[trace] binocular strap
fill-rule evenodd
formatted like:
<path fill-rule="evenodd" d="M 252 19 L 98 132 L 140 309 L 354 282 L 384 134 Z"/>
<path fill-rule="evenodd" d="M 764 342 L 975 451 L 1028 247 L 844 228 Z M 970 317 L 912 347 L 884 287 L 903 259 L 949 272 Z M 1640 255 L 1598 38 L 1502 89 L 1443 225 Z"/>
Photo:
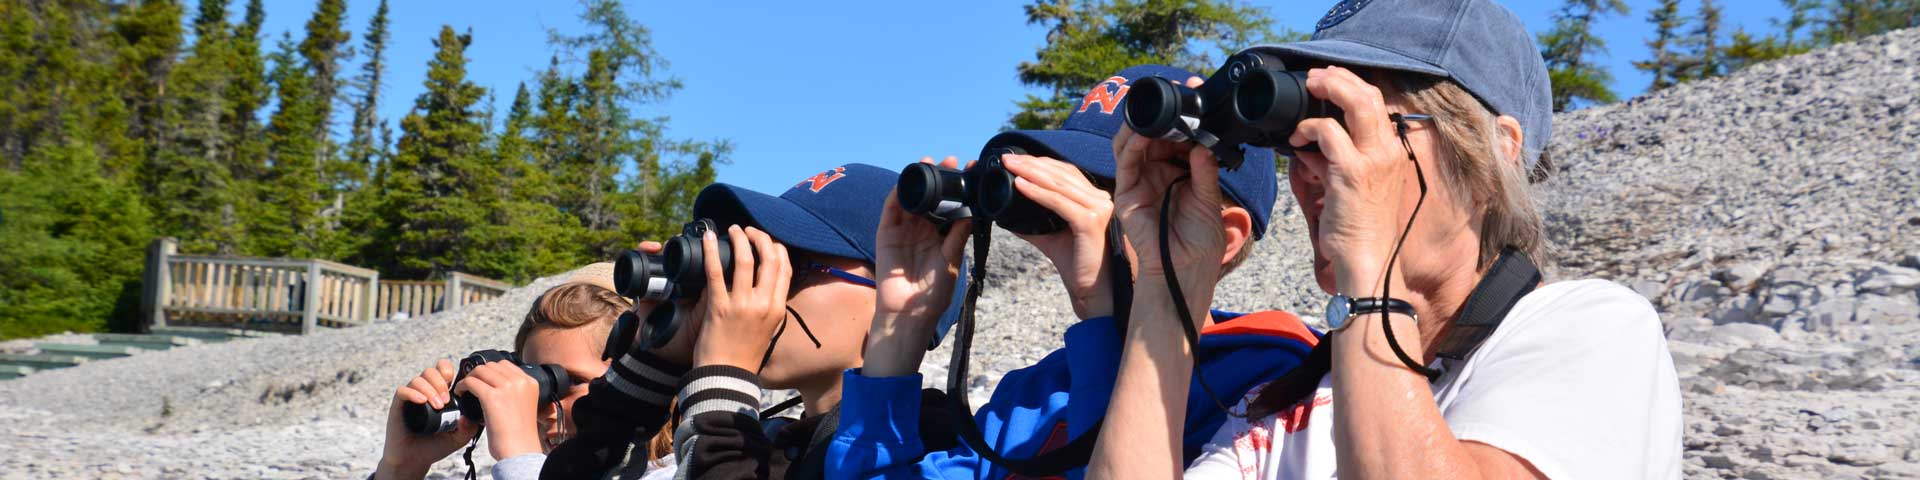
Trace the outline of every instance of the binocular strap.
<path fill-rule="evenodd" d="M 983 433 L 974 418 L 967 391 L 971 342 L 974 333 L 976 305 L 984 284 L 990 250 L 992 221 L 977 217 L 972 224 L 973 264 L 955 332 L 955 345 L 950 359 L 947 400 L 956 413 L 953 417 L 961 440 L 990 463 L 1001 466 L 1023 476 L 1037 478 L 1055 476 L 1088 464 L 1105 420 L 1105 414 L 1081 435 L 1055 450 L 1040 452 L 1029 458 L 1011 458 L 1001 454 L 985 441 Z M 1110 289 L 1114 301 L 1113 318 L 1123 329 L 1129 320 L 1133 289 L 1130 263 L 1124 253 L 1124 239 L 1117 221 L 1110 219 L 1108 225 L 1107 246 Z"/>

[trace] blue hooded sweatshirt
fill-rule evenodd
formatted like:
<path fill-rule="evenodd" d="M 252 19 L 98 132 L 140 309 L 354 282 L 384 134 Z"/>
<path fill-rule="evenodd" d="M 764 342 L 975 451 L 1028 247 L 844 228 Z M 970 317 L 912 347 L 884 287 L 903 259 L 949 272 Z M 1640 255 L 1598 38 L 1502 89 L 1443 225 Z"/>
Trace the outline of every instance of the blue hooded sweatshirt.
<path fill-rule="evenodd" d="M 1024 459 L 1065 445 L 1102 421 L 1110 401 L 1126 333 L 1110 316 L 1082 321 L 1066 330 L 1064 348 L 1052 352 L 1035 365 L 1007 373 L 999 382 L 990 400 L 973 414 L 988 444 L 1005 456 Z M 921 375 L 868 378 L 855 369 L 844 374 L 840 424 L 827 453 L 827 479 L 860 479 L 961 478 L 998 480 L 1020 478 L 1004 468 L 989 463 L 963 442 L 951 450 L 926 452 L 920 440 Z M 1274 311 L 1243 315 L 1214 310 L 1215 323 L 1202 331 L 1196 366 L 1221 402 L 1230 408 L 1252 389 L 1269 382 L 1298 365 L 1320 337 L 1290 313 Z M 1183 439 L 1184 461 L 1190 462 L 1228 417 L 1201 386 L 1197 376 L 1190 390 Z M 1079 479 L 1085 474 L 1083 467 L 1067 471 L 1066 478 Z"/>

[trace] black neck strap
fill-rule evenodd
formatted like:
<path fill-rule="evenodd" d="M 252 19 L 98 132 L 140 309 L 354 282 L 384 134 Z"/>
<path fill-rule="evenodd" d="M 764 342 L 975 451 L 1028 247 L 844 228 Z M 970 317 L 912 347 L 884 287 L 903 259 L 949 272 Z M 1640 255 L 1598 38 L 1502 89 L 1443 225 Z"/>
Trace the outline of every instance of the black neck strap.
<path fill-rule="evenodd" d="M 961 312 L 955 327 L 954 346 L 949 366 L 947 388 L 957 432 L 964 443 L 988 462 L 1027 477 L 1039 478 L 1059 475 L 1069 470 L 1085 466 L 1089 462 L 1104 421 L 1104 415 L 1088 430 L 1062 447 L 1027 458 L 1011 458 L 1003 455 L 987 443 L 979 426 L 972 416 L 973 409 L 968 399 L 969 360 L 971 343 L 975 324 L 975 306 L 983 288 L 990 250 L 992 222 L 976 216 L 972 224 L 973 262 Z M 1117 219 L 1109 221 L 1106 249 L 1110 284 L 1114 301 L 1113 319 L 1124 328 L 1128 321 L 1133 291 L 1131 265 L 1124 252 L 1124 242 Z"/>
<path fill-rule="evenodd" d="M 1543 277 L 1534 263 L 1526 254 L 1506 247 L 1470 294 L 1448 332 L 1432 347 L 1439 357 L 1455 360 L 1465 359 L 1496 329 L 1515 305 L 1539 285 Z"/>

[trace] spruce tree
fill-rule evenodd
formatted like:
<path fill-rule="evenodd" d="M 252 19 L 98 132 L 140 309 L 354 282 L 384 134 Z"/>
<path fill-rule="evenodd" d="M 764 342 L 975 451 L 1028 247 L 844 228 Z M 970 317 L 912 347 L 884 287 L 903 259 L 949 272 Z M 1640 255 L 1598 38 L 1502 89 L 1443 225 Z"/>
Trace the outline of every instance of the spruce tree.
<path fill-rule="evenodd" d="M 1812 25 L 1816 20 L 1813 16 L 1813 12 L 1820 7 L 1822 0 L 1781 0 L 1782 5 L 1788 12 L 1788 16 L 1784 19 L 1771 19 L 1770 22 L 1776 27 L 1781 29 L 1784 38 L 1782 42 L 1786 48 L 1803 51 L 1802 40 L 1796 37 L 1799 31 Z M 1810 39 L 1806 43 L 1813 43 Z"/>
<path fill-rule="evenodd" d="M 1682 42 L 1688 52 L 1679 77 L 1680 81 L 1687 81 L 1717 77 L 1725 73 L 1724 60 L 1721 55 L 1720 35 L 1721 9 L 1713 0 L 1702 0 L 1696 19 L 1696 24 L 1686 39 Z"/>
<path fill-rule="evenodd" d="M 1598 64 L 1597 58 L 1608 54 L 1605 41 L 1593 33 L 1594 25 L 1603 17 L 1631 13 L 1624 0 L 1568 0 L 1554 16 L 1554 27 L 1549 31 L 1539 35 L 1543 58 L 1549 71 L 1553 92 L 1553 108 L 1555 112 L 1565 111 L 1577 101 L 1588 103 L 1609 103 L 1618 98 L 1608 85 L 1612 80 L 1610 73 Z"/>
<path fill-rule="evenodd" d="M 1155 0 L 1037 0 L 1024 8 L 1029 24 L 1047 26 L 1046 44 L 1036 52 L 1034 61 L 1022 62 L 1017 68 L 1020 81 L 1027 86 L 1046 88 L 1050 93 L 1045 96 L 1029 95 L 1015 104 L 1018 111 L 1008 121 L 1008 126 L 1018 129 L 1057 128 L 1090 88 L 1127 66 L 1150 63 L 1169 65 L 1208 75 L 1225 55 L 1252 44 L 1304 39 L 1304 35 L 1286 30 L 1277 35 L 1272 33 L 1273 22 L 1264 9 L 1222 0 L 1167 1 Z"/>
<path fill-rule="evenodd" d="M 258 180 L 264 175 L 267 147 L 257 113 L 265 106 L 272 92 L 266 78 L 266 64 L 260 36 L 265 14 L 261 0 L 248 0 L 241 23 L 234 25 L 232 29 L 231 53 L 233 60 L 227 92 L 227 103 L 230 109 L 225 119 L 227 131 L 235 143 L 230 158 L 226 159 L 236 181 L 244 185 Z"/>
<path fill-rule="evenodd" d="M 119 7 L 124 10 L 113 18 L 114 31 L 118 46 L 115 70 L 122 79 L 120 92 L 129 110 L 128 125 L 130 137 L 142 144 L 138 147 L 148 154 L 161 143 L 164 119 L 163 105 L 166 83 L 177 60 L 184 33 L 182 26 L 182 7 L 175 0 L 139 0 L 137 4 L 130 4 Z M 144 182 L 150 194 L 156 188 L 150 175 Z"/>
<path fill-rule="evenodd" d="M 488 192 L 477 192 L 476 198 L 487 210 L 487 222 L 473 229 L 463 247 L 466 266 L 471 272 L 518 283 L 571 268 L 586 262 L 578 243 L 578 220 L 544 201 L 556 188 L 551 177 L 538 163 L 533 142 L 527 136 L 533 123 L 533 108 L 530 95 L 523 82 L 517 89 L 488 168 L 503 173 Z"/>
<path fill-rule="evenodd" d="M 1686 20 L 1679 12 L 1680 0 L 1660 0 L 1659 6 L 1650 12 L 1647 21 L 1655 26 L 1654 38 L 1645 42 L 1653 56 L 1648 60 L 1633 62 L 1634 67 L 1653 76 L 1648 91 L 1658 91 L 1676 84 L 1680 60 L 1679 53 L 1674 50 L 1679 34 L 1677 30 L 1686 24 Z"/>
<path fill-rule="evenodd" d="M 234 254 L 239 240 L 235 193 L 228 163 L 234 141 L 222 120 L 230 111 L 226 104 L 233 52 L 227 31 L 225 0 L 202 0 L 193 24 L 196 36 L 190 53 L 171 73 L 170 90 L 164 98 L 162 142 L 149 169 L 155 191 L 149 198 L 163 234 L 179 237 L 183 251 Z"/>
<path fill-rule="evenodd" d="M 256 253 L 272 256 L 313 257 L 320 249 L 320 213 L 327 190 L 322 181 L 319 160 L 322 147 L 313 132 L 324 128 L 325 123 L 308 75 L 291 36 L 284 33 L 272 58 L 273 67 L 270 77 L 276 88 L 277 109 L 270 118 L 266 132 L 269 148 L 269 164 L 261 186 L 259 221 L 255 222 Z"/>
<path fill-rule="evenodd" d="M 146 160 L 140 142 L 128 136 L 133 113 L 121 93 L 152 85 L 153 77 L 131 74 L 127 46 L 154 43 L 126 27 L 141 10 L 131 4 L 114 15 L 103 1 L 82 0 L 61 2 L 0 2 L 0 165 L 0 327 L 0 339 L 67 331 L 92 331 L 104 328 L 110 316 L 127 321 L 114 326 L 130 330 L 136 321 L 143 246 L 151 239 L 150 219 L 136 175 Z M 178 34 L 178 15 L 172 25 Z"/>
<path fill-rule="evenodd" d="M 456 34 L 450 26 L 444 26 L 434 43 L 438 50 L 429 65 L 424 92 L 415 101 L 414 111 L 401 120 L 401 137 L 384 186 L 384 198 L 379 210 L 388 222 L 375 241 L 395 253 L 391 264 L 381 271 L 403 278 L 420 278 L 463 268 L 467 262 L 461 258 L 463 235 L 476 226 L 485 225 L 485 207 L 476 200 L 487 193 L 473 188 L 493 184 L 498 173 L 485 170 L 485 127 L 479 121 L 476 105 L 485 94 L 485 90 L 467 80 L 465 50 L 471 41 L 471 35 Z"/>
<path fill-rule="evenodd" d="M 361 170 L 370 170 L 381 154 L 377 144 L 381 129 L 388 128 L 378 115 L 379 100 L 385 67 L 385 54 L 388 37 L 388 5 L 386 0 L 381 0 L 375 14 L 369 22 L 366 33 L 362 37 L 366 58 L 360 75 L 356 77 L 354 82 L 359 94 L 352 104 L 353 116 L 347 151 L 347 156 L 350 164 Z"/>

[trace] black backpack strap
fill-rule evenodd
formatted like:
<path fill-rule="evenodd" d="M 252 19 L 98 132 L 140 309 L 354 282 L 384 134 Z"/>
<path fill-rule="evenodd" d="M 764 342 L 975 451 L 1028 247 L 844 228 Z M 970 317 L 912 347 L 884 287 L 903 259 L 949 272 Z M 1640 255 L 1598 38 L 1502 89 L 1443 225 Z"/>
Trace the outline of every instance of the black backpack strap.
<path fill-rule="evenodd" d="M 1439 357 L 1461 361 L 1470 354 L 1490 335 L 1496 330 L 1505 317 L 1518 302 L 1537 287 L 1543 278 L 1534 262 L 1522 252 L 1507 247 L 1501 254 L 1464 303 L 1460 314 L 1447 335 L 1436 342 L 1435 349 Z"/>

